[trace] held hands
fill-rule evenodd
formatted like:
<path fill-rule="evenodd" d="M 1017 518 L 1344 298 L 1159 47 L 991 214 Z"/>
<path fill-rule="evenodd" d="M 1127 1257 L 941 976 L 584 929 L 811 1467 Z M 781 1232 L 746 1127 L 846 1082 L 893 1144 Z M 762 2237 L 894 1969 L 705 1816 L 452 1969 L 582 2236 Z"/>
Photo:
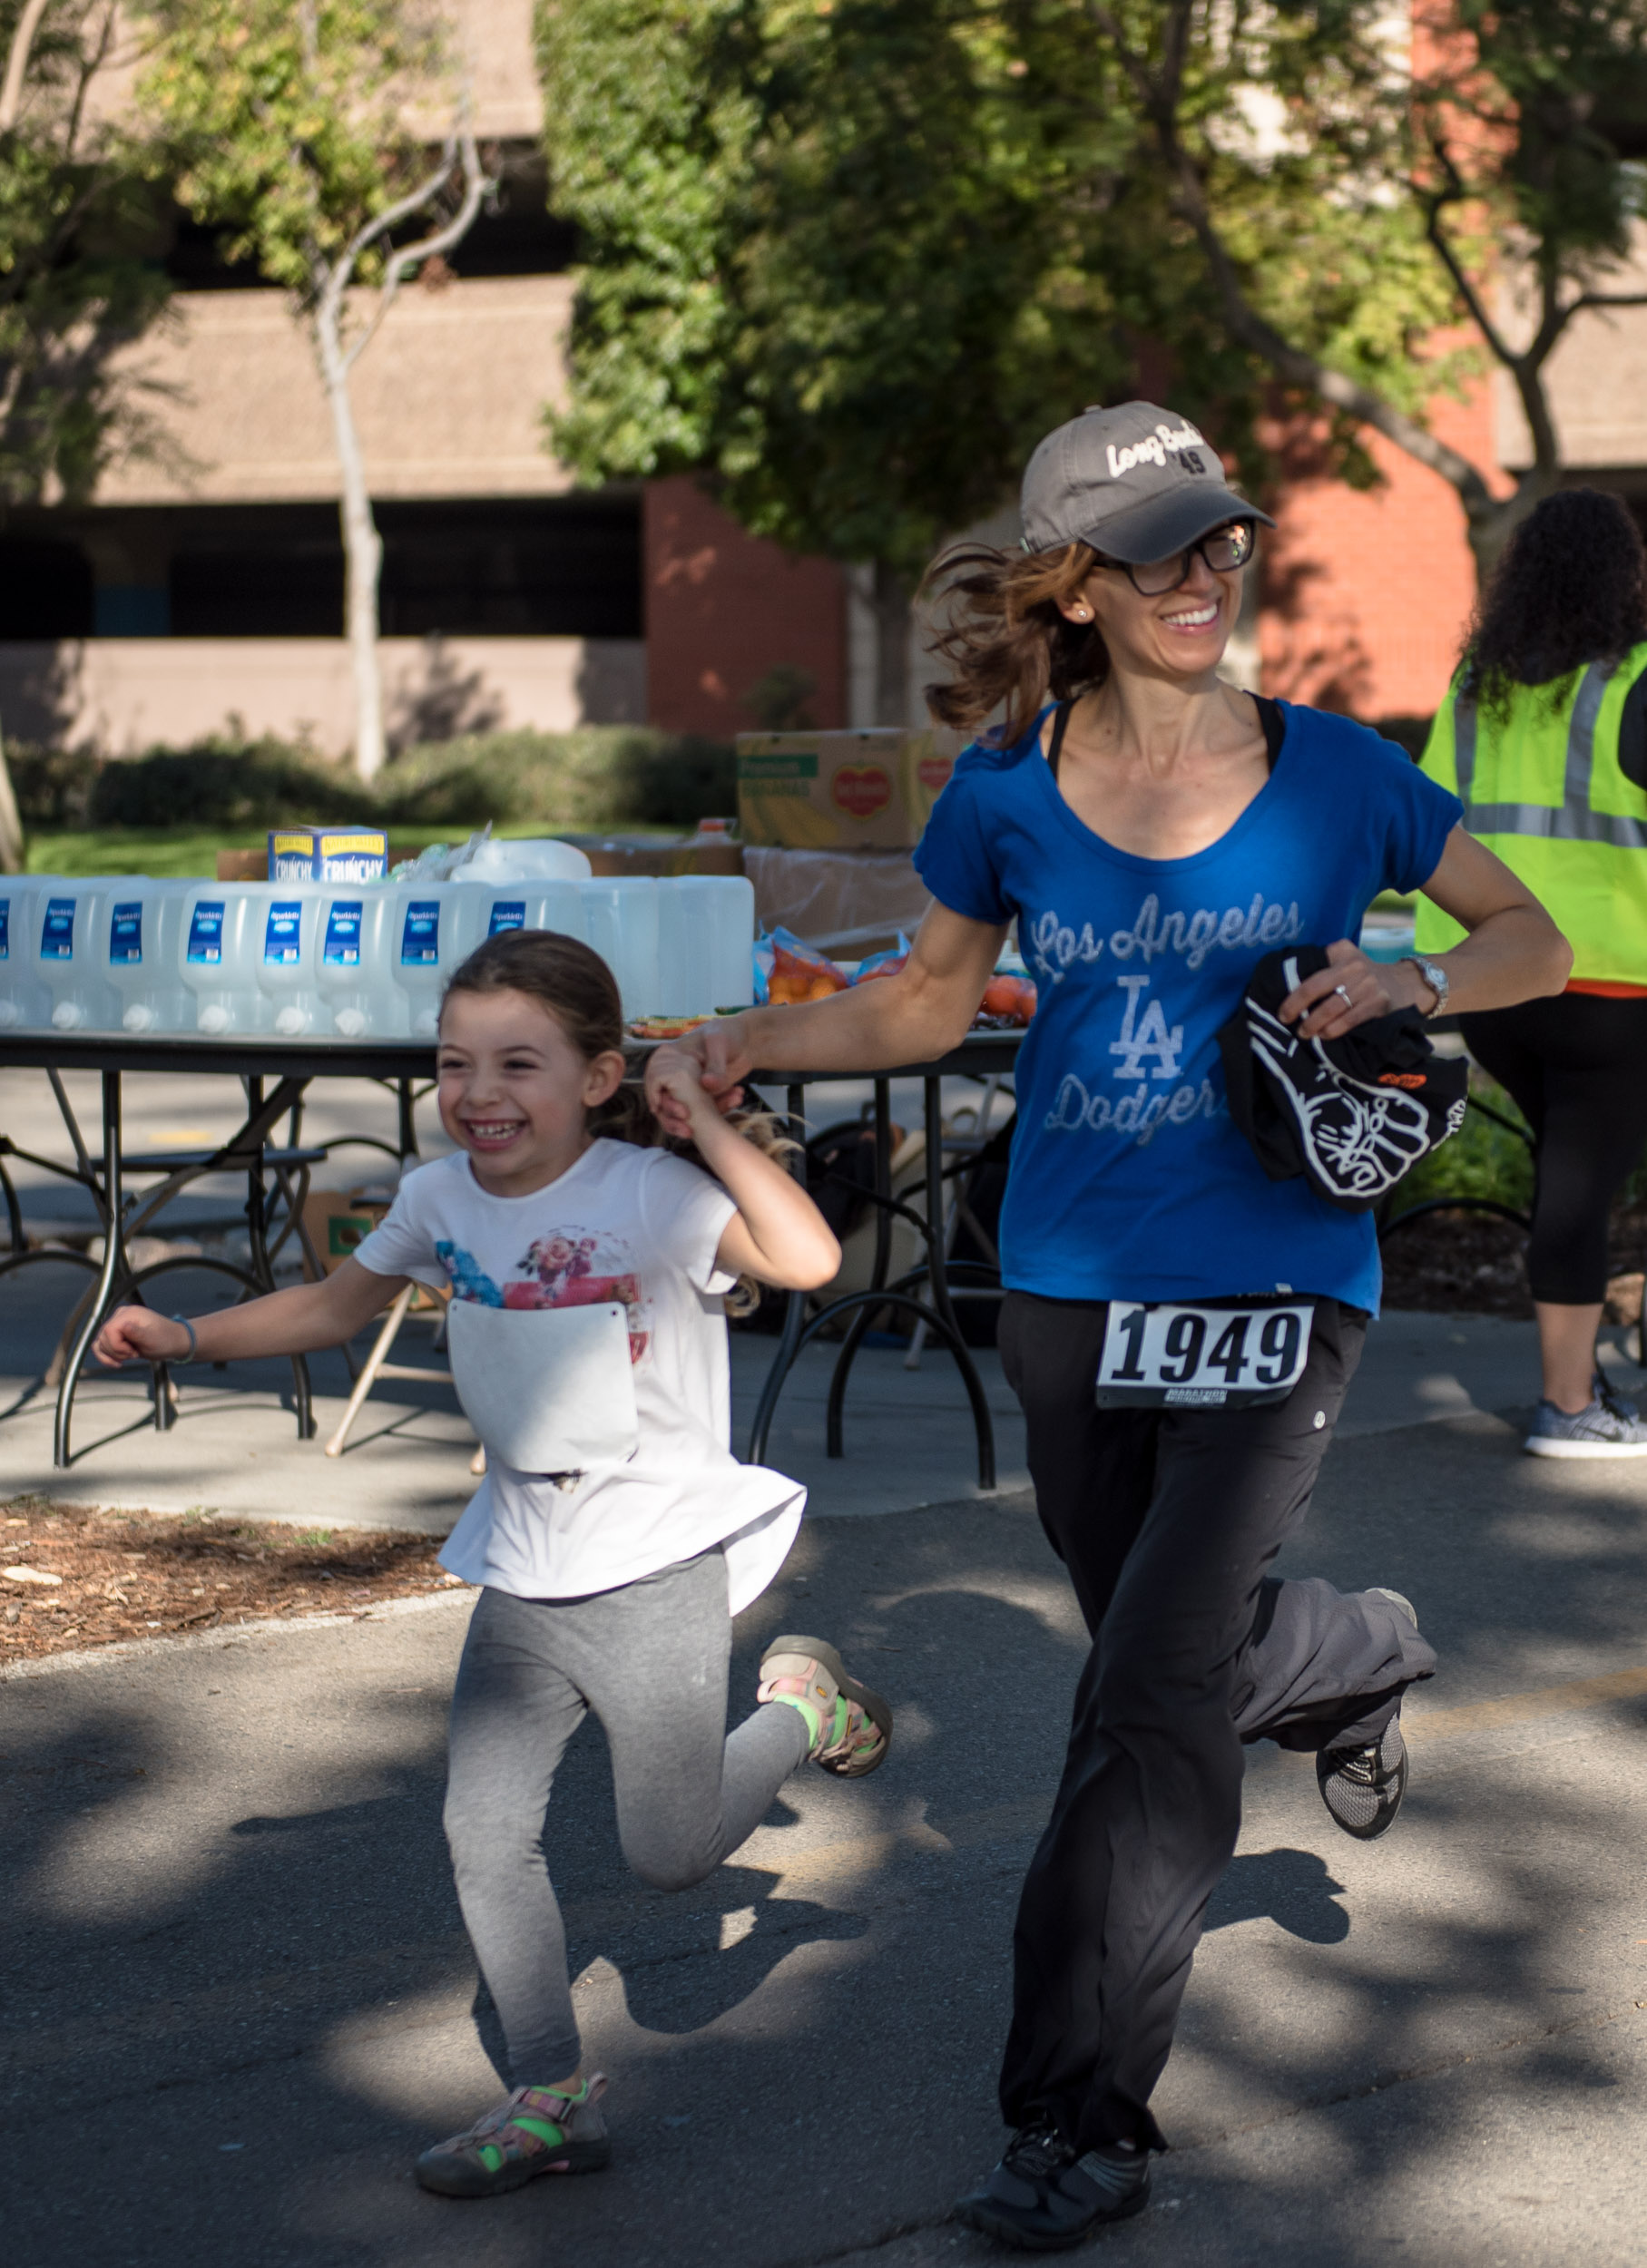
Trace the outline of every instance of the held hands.
<path fill-rule="evenodd" d="M 190 1355 L 190 1334 L 179 1324 L 140 1305 L 129 1305 L 116 1309 L 99 1332 L 93 1350 L 98 1361 L 106 1367 L 119 1367 L 131 1360 L 179 1362 Z"/>
<path fill-rule="evenodd" d="M 1428 1012 L 1435 1004 L 1435 995 L 1412 962 L 1403 961 L 1393 964 L 1375 963 L 1347 939 L 1328 946 L 1328 967 L 1307 978 L 1281 1002 L 1278 1013 L 1289 1024 L 1300 1018 L 1299 1035 L 1310 1039 L 1337 1040 L 1366 1022 L 1412 1005 Z"/>
<path fill-rule="evenodd" d="M 707 1090 L 707 1068 L 687 1043 L 699 1035 L 692 1033 L 681 1043 L 667 1043 L 653 1051 L 646 1070 L 646 1091 L 656 1117 L 671 1138 L 694 1141 L 705 1127 L 719 1125 L 721 1111 Z"/>
<path fill-rule="evenodd" d="M 743 1017 L 717 1020 L 652 1051 L 643 1075 L 647 1099 L 664 1130 L 672 1139 L 694 1139 L 693 1112 L 711 1107 L 721 1116 L 740 1105 L 743 1081 L 753 1064 L 740 1030 Z"/>

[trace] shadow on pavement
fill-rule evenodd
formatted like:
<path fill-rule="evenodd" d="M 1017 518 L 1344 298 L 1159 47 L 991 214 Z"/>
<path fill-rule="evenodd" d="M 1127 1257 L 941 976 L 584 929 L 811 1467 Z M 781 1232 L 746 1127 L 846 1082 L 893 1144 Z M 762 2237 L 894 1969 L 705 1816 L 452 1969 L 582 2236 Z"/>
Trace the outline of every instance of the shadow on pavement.
<path fill-rule="evenodd" d="M 991 2258 L 942 2225 L 950 2198 L 996 2154 L 994 2077 L 1006 2011 L 1015 1892 L 1055 1777 L 1083 1646 L 1069 1595 L 1025 1499 L 809 1527 L 779 1583 L 739 1625 L 732 1710 L 748 1708 L 760 1643 L 784 1627 L 828 1634 L 895 1701 L 900 1735 L 885 1772 L 854 1785 L 804 1772 L 737 1862 L 678 1900 L 638 1891 L 618 1857 L 603 1741 L 585 1726 L 554 1791 L 554 1851 L 591 2060 L 612 2073 L 613 2171 L 469 2208 L 426 2197 L 409 2180 L 410 2157 L 493 2097 L 492 2026 L 458 1921 L 439 1830 L 444 1698 L 462 1628 L 456 1611 L 125 1660 L 1 1686 L 9 2146 L 0 2187 L 9 2238 L 27 2268 L 539 2268 L 547 2256 L 609 2268 L 783 2268 L 885 2245 L 888 2263 Z M 1272 1760 L 1250 1780 L 1247 1843 L 1218 1890 L 1159 2107 L 1180 2151 L 1162 2169 L 1182 2217 L 1156 2211 L 1100 2248 L 1117 2263 L 1354 2268 L 1385 2259 L 1411 2216 L 1488 2179 L 1510 2114 L 1534 2119 L 1529 2165 L 1626 2096 L 1603 2019 L 1640 1990 L 1639 1888 L 1647 1853 L 1633 1728 L 1598 1741 L 1420 1745 L 1407 1813 L 1385 1843 L 1356 1845 L 1331 1828 L 1307 1758 Z M 1341 1444 L 1291 1564 L 1348 1585 L 1397 1582 L 1443 1647 L 1435 1709 L 1645 1658 L 1640 1483 L 1547 1473 L 1505 1452 L 1502 1431 L 1480 1421 Z M 89 2118 L 98 2136 L 68 2181 L 41 2182 L 41 2159 Z M 1479 2093 L 1501 2069 L 1508 2110 Z"/>

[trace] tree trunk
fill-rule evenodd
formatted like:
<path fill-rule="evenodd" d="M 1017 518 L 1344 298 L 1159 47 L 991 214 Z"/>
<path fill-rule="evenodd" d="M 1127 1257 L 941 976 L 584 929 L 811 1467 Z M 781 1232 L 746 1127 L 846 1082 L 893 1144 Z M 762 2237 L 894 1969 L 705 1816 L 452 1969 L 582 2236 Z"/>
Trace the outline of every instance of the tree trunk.
<path fill-rule="evenodd" d="M 25 869 L 24 836 L 3 745 L 0 745 L 0 874 L 22 874 Z"/>
<path fill-rule="evenodd" d="M 908 589 L 901 577 L 886 562 L 877 561 L 873 570 L 872 606 L 876 627 L 876 675 L 875 716 L 877 725 L 905 728 L 910 722 L 909 650 L 911 611 Z"/>
<path fill-rule="evenodd" d="M 370 781 L 383 766 L 386 751 L 377 644 L 382 545 L 375 523 L 349 394 L 348 376 L 333 308 L 324 303 L 313 318 L 317 355 L 331 413 L 341 481 L 339 515 L 346 565 L 345 628 L 349 645 L 355 702 L 355 757 L 361 778 Z"/>

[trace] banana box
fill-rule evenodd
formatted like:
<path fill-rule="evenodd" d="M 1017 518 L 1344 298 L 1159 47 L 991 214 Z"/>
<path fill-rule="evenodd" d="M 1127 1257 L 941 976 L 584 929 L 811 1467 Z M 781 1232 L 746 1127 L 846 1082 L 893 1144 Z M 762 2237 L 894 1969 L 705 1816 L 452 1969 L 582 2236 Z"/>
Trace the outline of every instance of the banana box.
<path fill-rule="evenodd" d="M 954 731 L 885 729 L 738 735 L 737 765 L 740 829 L 744 845 L 804 849 L 910 848 L 917 842 L 937 796 L 946 785 L 964 738 Z"/>

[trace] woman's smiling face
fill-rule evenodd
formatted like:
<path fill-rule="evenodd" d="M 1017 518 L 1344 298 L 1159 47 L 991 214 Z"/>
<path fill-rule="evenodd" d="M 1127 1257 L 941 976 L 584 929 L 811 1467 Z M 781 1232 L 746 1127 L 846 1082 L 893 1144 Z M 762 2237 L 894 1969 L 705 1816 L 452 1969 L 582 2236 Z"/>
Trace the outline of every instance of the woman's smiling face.
<path fill-rule="evenodd" d="M 1062 605 L 1066 616 L 1079 621 L 1081 607 L 1090 609 L 1116 666 L 1133 674 L 1182 679 L 1202 677 L 1219 663 L 1239 615 L 1243 569 L 1215 572 L 1199 550 L 1190 552 L 1190 572 L 1176 589 L 1152 597 L 1141 594 L 1120 567 L 1096 567 L 1086 579 L 1076 597 Z"/>

